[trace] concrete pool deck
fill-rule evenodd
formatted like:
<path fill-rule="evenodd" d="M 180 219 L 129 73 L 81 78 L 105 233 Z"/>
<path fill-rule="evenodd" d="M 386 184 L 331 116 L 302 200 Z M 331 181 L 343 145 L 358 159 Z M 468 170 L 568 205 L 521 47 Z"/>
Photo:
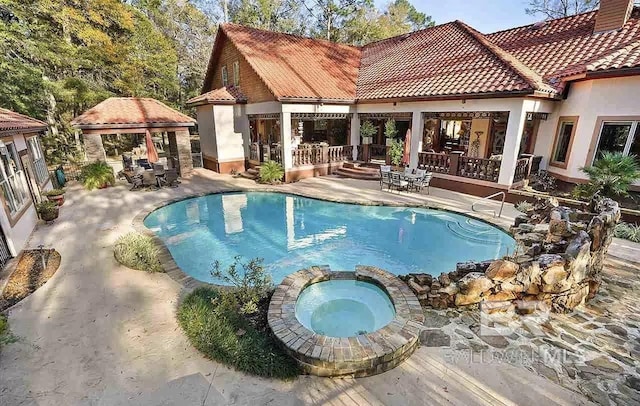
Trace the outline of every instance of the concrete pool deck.
<path fill-rule="evenodd" d="M 531 371 L 496 359 L 488 360 L 450 356 L 451 350 L 444 347 L 421 347 L 405 362 L 393 370 L 373 377 L 358 379 L 332 379 L 304 376 L 292 382 L 281 382 L 248 376 L 206 359 L 191 346 L 177 324 L 174 311 L 184 290 L 166 274 L 148 274 L 123 267 L 113 259 L 112 246 L 117 237 L 131 230 L 133 217 L 141 210 L 150 208 L 161 201 L 187 195 L 257 186 L 254 182 L 197 169 L 194 178 L 183 182 L 179 188 L 148 192 L 130 192 L 125 184 L 109 189 L 86 192 L 77 185 L 70 186 L 59 219 L 52 225 L 40 225 L 30 240 L 31 248 L 41 244 L 57 249 L 62 255 L 61 267 L 48 283 L 9 311 L 10 326 L 18 341 L 4 346 L 0 355 L 0 405 L 156 405 L 160 404 L 201 405 L 288 405 L 311 404 L 354 405 L 375 404 L 396 405 L 451 404 L 589 404 L 585 397 Z M 281 190 L 319 196 L 331 195 L 336 198 L 374 200 L 407 204 L 440 204 L 467 211 L 476 197 L 433 188 L 430 196 L 380 191 L 376 182 L 324 177 L 281 186 Z M 518 212 L 506 203 L 501 224 L 509 226 Z M 613 248 L 633 257 L 637 247 L 617 241 Z"/>

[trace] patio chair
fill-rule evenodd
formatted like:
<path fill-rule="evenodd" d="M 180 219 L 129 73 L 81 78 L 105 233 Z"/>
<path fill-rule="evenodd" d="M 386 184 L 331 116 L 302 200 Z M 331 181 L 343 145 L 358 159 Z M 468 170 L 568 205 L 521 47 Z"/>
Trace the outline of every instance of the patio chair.
<path fill-rule="evenodd" d="M 404 168 L 404 174 L 405 176 L 410 175 L 414 174 L 413 173 L 413 169 L 408 166 Z"/>
<path fill-rule="evenodd" d="M 403 179 L 403 177 L 398 173 L 393 173 L 392 171 L 391 176 L 391 188 L 395 188 L 399 191 L 403 189 L 408 190 L 409 182 Z"/>
<path fill-rule="evenodd" d="M 384 185 L 387 185 L 388 189 L 389 190 L 390 190 L 392 186 L 392 182 L 391 173 L 390 171 L 386 172 L 381 172 L 381 181 L 380 179 L 381 190 L 383 189 Z"/>
<path fill-rule="evenodd" d="M 430 194 L 430 182 L 433 176 L 433 172 L 428 172 L 424 171 L 427 172 L 422 176 L 413 182 L 412 186 L 419 192 L 420 191 L 425 187 L 427 188 L 427 194 Z"/>
<path fill-rule="evenodd" d="M 166 171 L 163 165 L 159 164 L 153 164 L 153 175 L 155 176 L 157 185 L 158 187 L 162 187 L 166 182 Z"/>
<path fill-rule="evenodd" d="M 165 182 L 167 186 L 174 187 L 178 187 L 179 181 L 178 176 L 177 169 L 173 168 L 171 169 L 167 169 L 165 175 Z"/>
<path fill-rule="evenodd" d="M 380 188 L 382 189 L 384 185 L 383 179 L 384 177 L 384 173 L 390 173 L 391 171 L 391 166 L 389 165 L 381 165 L 380 168 Z"/>

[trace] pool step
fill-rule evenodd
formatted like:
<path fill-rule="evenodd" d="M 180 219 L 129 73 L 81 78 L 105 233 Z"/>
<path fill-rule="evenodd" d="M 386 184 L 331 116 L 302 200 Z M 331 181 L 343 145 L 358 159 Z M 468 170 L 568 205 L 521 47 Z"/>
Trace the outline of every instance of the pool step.
<path fill-rule="evenodd" d="M 486 244 L 495 244 L 501 242 L 499 232 L 495 230 L 486 230 L 484 231 L 474 230 L 467 228 L 458 222 L 448 222 L 447 227 L 453 234 L 461 238 L 472 242 Z"/>
<path fill-rule="evenodd" d="M 349 163 L 345 163 L 343 167 L 335 170 L 334 174 L 341 177 L 357 179 L 364 180 L 380 180 L 380 174 L 379 169 L 368 167 L 358 165 L 360 164 Z"/>
<path fill-rule="evenodd" d="M 253 180 L 255 180 L 258 178 L 259 174 L 260 167 L 258 166 L 256 167 L 250 168 L 246 171 L 239 174 L 239 176 L 245 178 Z"/>

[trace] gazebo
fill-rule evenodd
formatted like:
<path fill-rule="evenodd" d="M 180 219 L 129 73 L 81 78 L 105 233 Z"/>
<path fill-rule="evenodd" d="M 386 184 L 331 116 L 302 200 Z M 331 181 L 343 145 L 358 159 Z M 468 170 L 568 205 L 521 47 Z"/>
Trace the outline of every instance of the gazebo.
<path fill-rule="evenodd" d="M 102 135 L 151 133 L 166 132 L 168 136 L 169 154 L 177 160 L 177 168 L 180 176 L 187 177 L 191 175 L 193 168 L 190 139 L 189 128 L 195 126 L 194 119 L 173 109 L 157 100 L 151 98 L 113 97 L 103 101 L 74 119 L 70 122 L 75 128 L 81 130 L 84 140 L 86 156 L 89 161 L 106 160 L 106 154 L 103 142 Z"/>

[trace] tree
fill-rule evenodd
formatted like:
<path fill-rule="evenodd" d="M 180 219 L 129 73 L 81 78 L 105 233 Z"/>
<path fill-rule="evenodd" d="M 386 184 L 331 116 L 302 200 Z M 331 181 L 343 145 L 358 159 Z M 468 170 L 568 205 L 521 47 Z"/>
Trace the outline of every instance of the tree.
<path fill-rule="evenodd" d="M 292 0 L 240 0 L 231 4 L 229 11 L 229 17 L 232 22 L 257 28 L 275 31 L 299 34 L 303 34 L 305 30 L 305 17 L 302 11 L 301 5 L 298 1 Z"/>
<path fill-rule="evenodd" d="M 537 15 L 542 14 L 547 19 L 553 19 L 560 18 L 582 13 L 596 9 L 599 5 L 599 0 L 530 0 L 529 5 L 525 10 L 526 13 L 530 15 Z"/>

